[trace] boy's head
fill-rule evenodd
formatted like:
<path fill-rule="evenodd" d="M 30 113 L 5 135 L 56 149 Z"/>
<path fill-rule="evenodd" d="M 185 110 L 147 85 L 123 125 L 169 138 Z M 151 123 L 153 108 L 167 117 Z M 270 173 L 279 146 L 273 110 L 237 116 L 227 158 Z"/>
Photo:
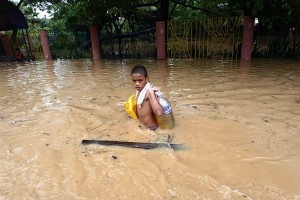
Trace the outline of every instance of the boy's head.
<path fill-rule="evenodd" d="M 146 68 L 144 66 L 138 65 L 132 69 L 131 74 L 132 80 L 134 84 L 134 87 L 139 91 L 141 91 L 145 86 L 149 80 L 148 74 Z"/>
<path fill-rule="evenodd" d="M 141 65 L 138 65 L 134 67 L 131 72 L 131 75 L 136 74 L 140 74 L 144 76 L 144 77 L 148 77 L 148 75 L 147 71 L 145 67 Z"/>

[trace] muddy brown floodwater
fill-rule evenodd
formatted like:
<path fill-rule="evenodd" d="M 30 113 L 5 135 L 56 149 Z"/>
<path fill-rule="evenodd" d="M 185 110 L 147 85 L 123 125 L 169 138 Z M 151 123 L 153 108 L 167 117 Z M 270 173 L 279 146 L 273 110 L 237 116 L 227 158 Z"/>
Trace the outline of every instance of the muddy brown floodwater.
<path fill-rule="evenodd" d="M 0 63 L 0 187 L 0 200 L 39 199 L 163 199 L 300 199 L 300 63 L 290 60 L 255 60 L 248 62 L 213 60 L 170 60 L 166 61 L 146 60 L 101 61 L 95 62 L 88 60 L 59 60 L 51 62 L 38 61 L 30 63 Z M 148 68 L 150 80 L 153 84 L 159 86 L 172 103 L 176 124 L 173 130 L 159 130 L 155 132 L 143 129 L 137 121 L 128 120 L 122 103 L 131 95 L 135 93 L 130 76 L 131 67 L 141 64 Z M 80 144 L 83 139 L 95 139 L 142 142 L 164 142 L 168 137 L 172 137 L 172 143 L 184 144 L 186 148 L 177 151 L 167 148 L 146 150 L 123 147 L 92 145 L 84 146 Z"/>

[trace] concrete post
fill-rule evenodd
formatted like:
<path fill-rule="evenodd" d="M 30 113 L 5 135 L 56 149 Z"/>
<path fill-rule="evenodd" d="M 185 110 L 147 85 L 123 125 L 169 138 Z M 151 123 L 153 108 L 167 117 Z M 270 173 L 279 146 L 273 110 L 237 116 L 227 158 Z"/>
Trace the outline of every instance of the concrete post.
<path fill-rule="evenodd" d="M 157 59 L 159 60 L 166 59 L 166 32 L 165 28 L 166 22 L 162 21 L 158 21 L 160 22 L 156 22 L 156 39 L 157 55 Z"/>
<path fill-rule="evenodd" d="M 94 60 L 98 60 L 101 59 L 100 51 L 99 38 L 98 31 L 98 27 L 94 26 L 92 27 L 90 27 L 90 31 L 92 47 L 93 58 Z"/>
<path fill-rule="evenodd" d="M 45 61 L 52 60 L 52 56 L 49 44 L 48 36 L 46 31 L 42 30 L 41 29 L 40 34 L 41 42 L 43 54 L 44 55 L 44 59 L 47 60 Z"/>
<path fill-rule="evenodd" d="M 253 48 L 253 41 L 254 27 L 254 23 L 255 19 L 247 16 L 244 17 L 243 33 L 242 44 L 241 55 L 241 59 L 251 60 L 251 56 Z"/>

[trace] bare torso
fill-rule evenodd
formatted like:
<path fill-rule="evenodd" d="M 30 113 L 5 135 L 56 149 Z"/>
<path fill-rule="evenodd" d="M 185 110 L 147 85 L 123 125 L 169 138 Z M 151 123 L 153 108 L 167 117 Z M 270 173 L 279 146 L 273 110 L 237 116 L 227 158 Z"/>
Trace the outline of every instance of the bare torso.
<path fill-rule="evenodd" d="M 152 109 L 151 102 L 150 104 L 149 96 L 148 91 L 143 102 L 141 106 L 142 107 L 137 106 L 137 111 L 138 117 L 141 123 L 143 123 L 146 127 L 151 129 L 153 127 L 157 127 L 157 122 L 156 117 Z"/>

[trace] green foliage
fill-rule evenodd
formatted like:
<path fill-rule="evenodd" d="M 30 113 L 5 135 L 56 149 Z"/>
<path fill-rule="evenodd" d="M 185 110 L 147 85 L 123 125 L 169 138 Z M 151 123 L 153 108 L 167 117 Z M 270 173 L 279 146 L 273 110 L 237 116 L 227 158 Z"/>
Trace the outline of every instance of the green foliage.
<path fill-rule="evenodd" d="M 34 13 L 36 8 L 43 10 L 54 10 L 55 12 L 54 20 L 63 20 L 68 28 L 76 29 L 80 29 L 94 25 L 101 27 L 109 23 L 112 24 L 118 22 L 113 25 L 118 30 L 117 24 L 121 25 L 126 21 L 131 21 L 129 26 L 132 28 L 133 18 L 137 19 L 144 18 L 149 18 L 149 14 L 151 14 L 152 18 L 157 19 L 159 14 L 152 11 L 144 9 L 151 7 L 136 7 L 133 5 L 142 4 L 152 4 L 158 6 L 159 4 L 153 4 L 153 0 L 47 0 L 43 1 L 39 0 L 20 0 L 26 8 L 24 13 L 27 15 L 33 14 L 27 8 L 32 8 Z M 199 18 L 217 16 L 239 16 L 243 13 L 245 15 L 259 18 L 260 21 L 270 27 L 280 26 L 283 24 L 295 24 L 299 25 L 300 5 L 300 0 L 183 0 L 170 0 L 169 11 L 170 19 L 176 19 Z M 121 26 L 125 29 L 129 27 Z"/>
<path fill-rule="evenodd" d="M 292 58 L 295 56 L 295 52 L 293 48 L 293 47 L 288 39 L 289 38 L 285 38 L 273 36 L 269 36 L 269 40 L 267 45 L 268 46 L 264 47 L 257 45 L 253 50 L 252 55 L 253 57 L 268 58 Z"/>
<path fill-rule="evenodd" d="M 19 2 L 15 1 L 14 2 L 21 5 L 20 8 L 25 15 L 29 23 L 31 31 L 43 29 L 54 34 L 61 34 L 61 38 L 64 34 L 73 33 L 76 42 L 70 44 L 78 44 L 78 39 L 76 34 L 87 31 L 90 26 L 97 26 L 102 34 L 108 35 L 129 33 L 154 27 L 156 20 L 160 18 L 161 13 L 160 6 L 162 0 L 68 0 L 20 0 Z M 241 14 L 257 18 L 259 19 L 260 25 L 264 29 L 263 35 L 270 34 L 284 38 L 293 29 L 300 29 L 300 0 L 169 0 L 169 6 L 168 11 L 170 20 L 196 19 L 209 17 L 240 16 Z M 54 10 L 53 19 L 37 19 L 37 8 L 41 10 Z M 296 47 L 297 39 L 295 34 L 294 45 Z M 269 50 L 278 48 L 272 45 Z"/>

